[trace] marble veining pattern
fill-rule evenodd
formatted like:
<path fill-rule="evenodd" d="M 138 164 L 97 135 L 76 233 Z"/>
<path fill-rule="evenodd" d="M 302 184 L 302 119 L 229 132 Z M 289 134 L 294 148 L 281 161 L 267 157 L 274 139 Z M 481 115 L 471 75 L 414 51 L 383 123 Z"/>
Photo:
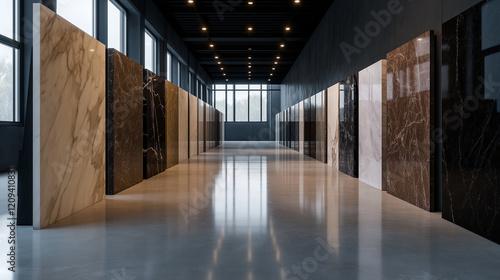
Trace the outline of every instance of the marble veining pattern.
<path fill-rule="evenodd" d="M 433 32 L 429 31 L 393 51 L 387 55 L 387 192 L 397 197 L 428 211 L 434 211 L 433 155 L 431 151 L 431 141 L 430 137 L 433 126 L 432 115 L 434 105 L 432 100 L 433 94 L 433 78 L 431 73 L 433 66 Z"/>
<path fill-rule="evenodd" d="M 327 163 L 327 106 L 327 98 L 326 91 L 322 91 L 316 95 L 316 128 L 317 126 L 316 133 L 317 137 L 316 138 L 316 159 L 321 162 Z"/>
<path fill-rule="evenodd" d="M 353 75 L 340 82 L 339 89 L 339 160 L 339 170 L 352 177 L 357 178 L 358 176 L 358 75 Z"/>
<path fill-rule="evenodd" d="M 189 96 L 188 92 L 180 88 L 179 89 L 179 105 L 178 103 L 179 108 L 178 110 L 179 114 L 178 121 L 179 141 L 178 139 L 179 147 L 179 163 L 184 161 L 188 159 L 189 155 L 189 129 L 188 125 L 189 121 Z"/>
<path fill-rule="evenodd" d="M 107 140 L 106 147 L 106 176 L 106 193 L 112 195 L 120 192 L 139 183 L 143 180 L 143 147 L 142 143 L 143 137 L 143 67 L 115 49 L 107 49 L 107 92 L 106 107 L 107 113 L 106 128 L 107 126 L 106 135 Z"/>
<path fill-rule="evenodd" d="M 334 171 L 339 169 L 339 94 L 340 84 L 337 84 L 327 89 L 327 126 L 327 162 L 329 166 L 333 167 Z"/>
<path fill-rule="evenodd" d="M 386 83 L 386 60 L 382 60 L 359 72 L 359 180 L 383 191 L 382 177 L 383 167 L 382 157 L 383 139 L 383 101 L 385 103 L 387 86 Z"/>
<path fill-rule="evenodd" d="M 167 151 L 167 169 L 173 167 L 179 163 L 179 88 L 174 84 L 168 81 L 167 80 L 166 87 L 166 96 L 167 112 L 166 125 L 167 135 L 166 139 Z"/>
<path fill-rule="evenodd" d="M 447 22 L 443 26 L 443 40 L 442 49 L 444 78 L 442 84 L 443 94 L 442 98 L 443 120 L 443 179 L 442 214 L 443 218 L 500 244 L 500 67 L 500 61 L 498 33 L 500 6 L 500 1 L 496 0 L 488 2 L 484 1 Z"/>
<path fill-rule="evenodd" d="M 166 131 L 165 127 L 166 117 L 165 80 L 148 70 L 144 70 L 144 89 L 143 129 L 144 131 L 143 136 L 144 178 L 145 180 L 162 172 L 166 169 L 167 153 L 166 148 Z"/>
<path fill-rule="evenodd" d="M 106 92 L 105 75 L 105 65 L 106 55 L 105 46 L 41 4 L 33 4 L 33 163 L 33 225 L 35 229 L 43 229 L 105 198 L 105 96 Z"/>
<path fill-rule="evenodd" d="M 298 119 L 299 125 L 299 153 L 304 154 L 304 102 L 302 101 L 298 103 L 299 117 L 299 121 Z"/>
<path fill-rule="evenodd" d="M 195 157 L 198 153 L 198 100 L 196 96 L 190 94 L 189 97 L 189 154 L 190 158 L 191 158 Z"/>

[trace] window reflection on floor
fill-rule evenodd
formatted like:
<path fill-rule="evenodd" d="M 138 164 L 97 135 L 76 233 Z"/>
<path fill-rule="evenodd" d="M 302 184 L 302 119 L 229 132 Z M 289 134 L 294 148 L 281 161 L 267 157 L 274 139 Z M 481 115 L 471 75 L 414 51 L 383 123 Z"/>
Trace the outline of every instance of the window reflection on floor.
<path fill-rule="evenodd" d="M 235 156 L 233 157 L 227 157 L 221 172 L 216 180 L 216 187 L 214 191 L 213 205 L 216 227 L 221 228 L 226 228 L 227 232 L 238 234 L 248 234 L 249 230 L 255 233 L 266 233 L 268 220 L 267 211 L 268 188 L 267 179 L 267 157 L 263 156 Z"/>

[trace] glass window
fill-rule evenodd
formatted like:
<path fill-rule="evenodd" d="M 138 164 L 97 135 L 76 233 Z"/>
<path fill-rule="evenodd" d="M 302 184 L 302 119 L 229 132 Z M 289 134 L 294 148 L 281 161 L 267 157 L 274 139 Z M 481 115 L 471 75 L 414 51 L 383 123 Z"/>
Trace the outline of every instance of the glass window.
<path fill-rule="evenodd" d="M 95 0 L 80 0 L 76 1 L 64 0 L 58 0 L 57 3 L 57 13 L 70 22 L 85 32 L 92 36 L 96 35 L 95 34 L 94 29 L 95 17 Z"/>
<path fill-rule="evenodd" d="M 19 63 L 20 51 L 18 48 L 20 45 L 18 41 L 11 42 L 0 43 L 0 122 L 20 122 L 19 88 Z M 18 0 L 3 0 L 0 12 L 0 34 L 14 40 L 18 40 Z"/>
<path fill-rule="evenodd" d="M 234 122 L 234 91 L 227 91 L 227 121 L 230 122 Z"/>
<path fill-rule="evenodd" d="M 267 91 L 262 91 L 262 122 L 267 122 Z"/>
<path fill-rule="evenodd" d="M 15 82 L 16 74 L 15 70 L 16 68 L 16 54 L 15 48 L 0 44 L 0 121 L 4 121 L 11 122 L 16 120 L 17 122 L 18 117 L 15 118 L 16 108 L 20 108 L 16 105 L 17 101 L 17 98 Z"/>
<path fill-rule="evenodd" d="M 167 80 L 171 82 L 172 80 L 172 60 L 171 53 L 169 52 L 167 52 Z M 191 76 L 188 77 L 191 79 Z"/>
<path fill-rule="evenodd" d="M 108 0 L 108 47 L 113 48 L 125 54 L 126 52 L 126 12 L 123 8 L 113 1 Z"/>
<path fill-rule="evenodd" d="M 15 11 L 14 10 L 14 1 L 12 0 L 3 0 L 1 3 L 2 6 L 0 10 L 0 34 L 7 37 L 11 39 L 15 39 L 14 37 L 15 31 L 14 29 L 16 25 L 14 21 L 15 17 L 14 16 Z"/>
<path fill-rule="evenodd" d="M 234 89 L 234 85 L 232 84 L 228 84 L 227 87 L 228 90 L 233 90 Z"/>
<path fill-rule="evenodd" d="M 250 112 L 249 116 L 251 122 L 260 122 L 261 120 L 261 92 L 259 91 L 250 91 L 249 108 Z"/>
<path fill-rule="evenodd" d="M 216 86 L 215 84 L 215 89 L 218 90 L 224 90 L 226 89 L 226 85 L 224 84 L 217 84 Z"/>
<path fill-rule="evenodd" d="M 181 87 L 180 86 L 181 76 L 181 65 L 179 61 L 177 64 L 177 86 Z"/>
<path fill-rule="evenodd" d="M 236 90 L 248 90 L 248 85 L 244 84 L 238 84 L 234 87 L 236 87 Z"/>
<path fill-rule="evenodd" d="M 248 122 L 249 117 L 248 114 L 248 91 L 236 91 L 235 96 L 235 107 L 236 105 L 235 112 L 235 120 L 238 122 Z M 238 85 L 235 87 L 238 88 Z"/>
<path fill-rule="evenodd" d="M 250 90 L 260 90 L 261 89 L 261 85 L 257 85 L 253 84 L 254 85 L 250 85 Z"/>
<path fill-rule="evenodd" d="M 147 30 L 145 32 L 145 63 L 144 67 L 149 70 L 153 72 L 156 72 L 156 40 L 152 34 Z"/>

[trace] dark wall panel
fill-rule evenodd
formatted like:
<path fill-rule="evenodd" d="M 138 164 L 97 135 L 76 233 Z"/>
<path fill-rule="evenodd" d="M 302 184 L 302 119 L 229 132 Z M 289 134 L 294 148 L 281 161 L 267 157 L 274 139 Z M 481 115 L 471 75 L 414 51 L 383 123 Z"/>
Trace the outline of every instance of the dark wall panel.
<path fill-rule="evenodd" d="M 402 0 L 336 0 L 332 5 L 284 80 L 282 86 L 281 108 L 283 110 L 326 88 L 384 58 L 386 54 L 428 30 L 434 30 L 439 38 L 441 34 L 441 25 L 445 21 L 481 1 L 479 0 L 422 0 L 418 1 Z M 393 11 L 387 19 L 378 21 L 374 14 L 386 15 L 389 10 Z M 352 54 L 345 56 L 341 47 L 351 50 Z M 379 24 L 378 28 L 374 27 L 373 22 L 382 22 L 383 26 Z M 366 36 L 366 26 L 369 30 L 373 36 Z M 398 8 L 387 9 L 389 5 L 393 5 Z M 436 45 L 440 49 L 440 39 Z M 437 82 L 441 82 L 438 73 Z M 435 58 L 440 62 L 440 55 Z M 347 48 L 347 44 L 354 48 Z"/>
<path fill-rule="evenodd" d="M 357 178 L 358 176 L 358 94 L 358 78 L 356 74 L 340 82 L 339 122 L 339 170 L 348 175 Z"/>

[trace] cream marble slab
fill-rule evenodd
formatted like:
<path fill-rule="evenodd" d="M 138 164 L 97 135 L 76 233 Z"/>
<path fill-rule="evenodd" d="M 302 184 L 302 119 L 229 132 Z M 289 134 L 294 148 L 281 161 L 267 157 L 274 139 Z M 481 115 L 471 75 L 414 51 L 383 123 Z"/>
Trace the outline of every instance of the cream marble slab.
<path fill-rule="evenodd" d="M 105 46 L 41 4 L 33 4 L 33 11 L 33 172 L 33 225 L 35 229 L 42 229 L 104 199 L 105 195 L 105 100 L 106 86 L 105 63 L 106 57 Z"/>
<path fill-rule="evenodd" d="M 327 139 L 327 162 L 329 166 L 333 167 L 334 171 L 339 169 L 339 96 L 340 84 L 336 84 L 327 90 L 327 128 L 328 132 Z"/>
<path fill-rule="evenodd" d="M 180 88 L 179 89 L 179 110 L 178 108 L 179 116 L 178 120 L 179 142 L 179 163 L 184 161 L 188 159 L 189 155 L 189 129 L 188 125 L 189 121 L 189 96 L 188 92 Z"/>
<path fill-rule="evenodd" d="M 189 154 L 190 158 L 195 157 L 198 153 L 198 100 L 196 96 L 190 94 L 189 97 Z"/>
<path fill-rule="evenodd" d="M 383 152 L 382 148 L 383 138 L 383 103 L 386 98 L 387 86 L 386 75 L 387 71 L 386 64 L 386 60 L 382 60 L 374 64 L 359 72 L 359 180 L 380 190 L 384 190 L 382 180 L 383 163 L 382 158 Z"/>

